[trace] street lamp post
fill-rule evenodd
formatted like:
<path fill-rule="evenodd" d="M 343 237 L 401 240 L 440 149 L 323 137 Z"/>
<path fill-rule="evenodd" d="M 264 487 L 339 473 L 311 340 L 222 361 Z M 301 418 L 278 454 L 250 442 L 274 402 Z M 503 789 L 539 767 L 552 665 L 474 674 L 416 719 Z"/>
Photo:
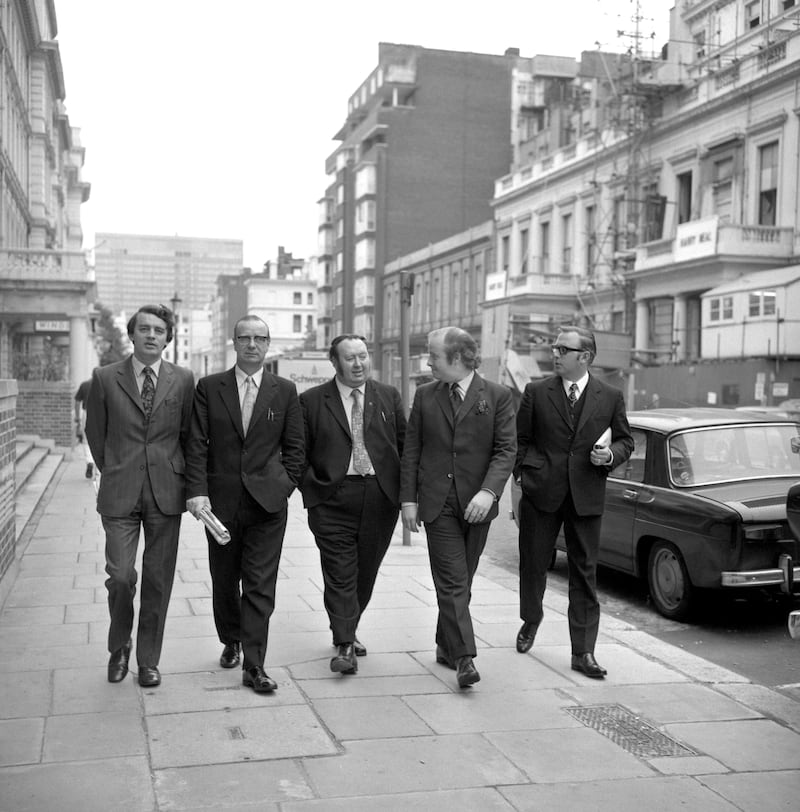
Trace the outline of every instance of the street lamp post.
<path fill-rule="evenodd" d="M 178 307 L 181 305 L 182 301 L 178 294 L 177 290 L 171 299 L 174 322 L 173 349 L 173 360 L 176 365 L 178 362 L 178 345 L 179 323 L 179 318 L 177 312 Z"/>

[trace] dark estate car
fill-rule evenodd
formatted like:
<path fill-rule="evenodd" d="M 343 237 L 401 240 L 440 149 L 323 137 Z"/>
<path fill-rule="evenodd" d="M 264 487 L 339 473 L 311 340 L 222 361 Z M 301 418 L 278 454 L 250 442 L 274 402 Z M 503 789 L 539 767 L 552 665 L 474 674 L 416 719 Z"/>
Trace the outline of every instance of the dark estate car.
<path fill-rule="evenodd" d="M 609 473 L 599 557 L 600 564 L 647 579 L 652 599 L 660 614 L 679 621 L 689 617 L 698 589 L 768 588 L 789 593 L 800 587 L 800 541 L 794 538 L 787 522 L 787 492 L 800 478 L 800 422 L 712 407 L 631 411 L 628 416 L 636 446 L 630 459 Z M 512 486 L 513 515 L 518 516 L 519 487 Z M 557 547 L 564 549 L 561 537 Z"/>

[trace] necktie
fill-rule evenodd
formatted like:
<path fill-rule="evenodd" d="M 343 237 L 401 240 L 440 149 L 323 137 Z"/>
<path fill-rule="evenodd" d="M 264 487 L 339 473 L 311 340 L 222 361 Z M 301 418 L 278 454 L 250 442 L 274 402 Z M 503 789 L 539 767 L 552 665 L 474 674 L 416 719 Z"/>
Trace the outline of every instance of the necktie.
<path fill-rule="evenodd" d="M 573 382 L 569 387 L 568 396 L 570 407 L 574 407 L 578 399 L 578 388 L 577 384 Z"/>
<path fill-rule="evenodd" d="M 257 389 L 252 377 L 247 376 L 245 384 L 245 391 L 242 404 L 242 422 L 245 435 L 247 434 L 256 399 Z"/>
<path fill-rule="evenodd" d="M 141 391 L 141 397 L 146 419 L 149 422 L 152 413 L 155 394 L 155 385 L 152 376 L 153 370 L 148 366 L 143 369 L 144 378 Z"/>
<path fill-rule="evenodd" d="M 450 398 L 453 415 L 455 418 L 460 408 L 461 402 L 461 393 L 457 382 L 450 383 Z"/>
<path fill-rule="evenodd" d="M 353 403 L 351 415 L 351 428 L 353 440 L 353 465 L 357 473 L 363 476 L 368 474 L 370 469 L 370 460 L 365 445 L 363 431 L 364 427 L 363 418 L 363 411 L 360 399 L 360 391 L 357 389 L 353 389 L 351 395 L 353 399 Z"/>

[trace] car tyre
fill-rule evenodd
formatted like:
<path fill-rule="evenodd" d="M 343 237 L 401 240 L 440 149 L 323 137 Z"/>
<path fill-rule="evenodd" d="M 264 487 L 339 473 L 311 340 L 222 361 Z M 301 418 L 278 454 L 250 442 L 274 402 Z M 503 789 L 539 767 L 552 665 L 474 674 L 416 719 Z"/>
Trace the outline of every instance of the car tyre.
<path fill-rule="evenodd" d="M 694 601 L 695 591 L 691 583 L 683 557 L 675 545 L 665 541 L 658 541 L 652 547 L 649 554 L 647 572 L 648 584 L 651 597 L 659 613 L 672 620 L 682 621 L 690 616 Z"/>

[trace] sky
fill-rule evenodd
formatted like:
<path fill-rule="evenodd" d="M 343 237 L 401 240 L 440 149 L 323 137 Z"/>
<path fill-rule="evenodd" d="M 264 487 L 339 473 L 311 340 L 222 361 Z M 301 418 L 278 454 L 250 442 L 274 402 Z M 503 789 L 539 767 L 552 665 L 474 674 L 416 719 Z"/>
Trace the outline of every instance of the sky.
<path fill-rule="evenodd" d="M 296 257 L 311 257 L 317 249 L 317 204 L 326 189 L 325 160 L 338 146 L 333 137 L 345 121 L 348 99 L 378 64 L 378 42 L 411 43 L 429 48 L 497 54 L 515 46 L 525 58 L 544 53 L 578 58 L 583 50 L 627 51 L 636 28 L 635 0 L 489 0 L 405 0 L 401 2 L 323 2 L 319 0 L 143 0 L 55 0 L 59 45 L 65 80 L 67 113 L 72 127 L 79 127 L 86 154 L 82 177 L 91 184 L 91 199 L 81 207 L 85 250 L 94 247 L 96 231 L 242 239 L 245 265 L 257 270 L 276 256 L 279 244 Z M 645 55 L 659 51 L 668 38 L 670 0 L 639 0 L 640 47 Z"/>

